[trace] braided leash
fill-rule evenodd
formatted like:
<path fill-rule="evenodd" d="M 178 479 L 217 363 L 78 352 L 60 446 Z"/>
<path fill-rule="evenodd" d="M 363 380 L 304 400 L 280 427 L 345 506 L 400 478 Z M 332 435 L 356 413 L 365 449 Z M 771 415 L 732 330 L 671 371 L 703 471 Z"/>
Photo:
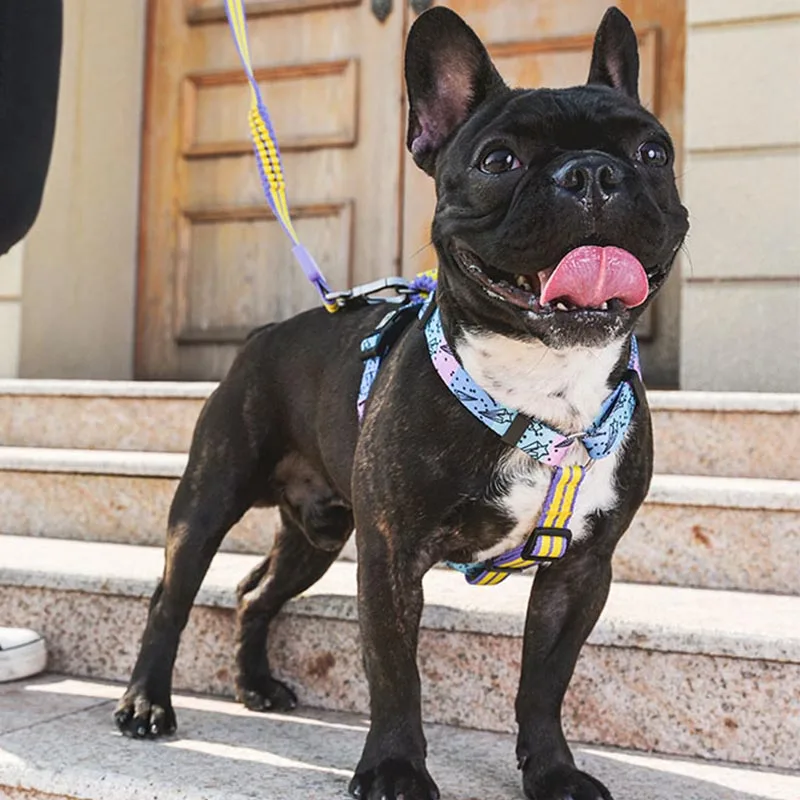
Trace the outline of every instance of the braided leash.
<path fill-rule="evenodd" d="M 281 158 L 276 136 L 265 104 L 253 72 L 248 40 L 246 18 L 241 0 L 226 0 L 225 7 L 228 20 L 242 65 L 249 81 L 251 93 L 251 104 L 248 119 L 261 181 L 265 196 L 275 216 L 292 243 L 292 253 L 306 276 L 314 285 L 326 309 L 334 313 L 342 305 L 330 299 L 331 292 L 324 276 L 310 253 L 300 242 L 292 222 L 286 197 L 286 189 Z"/>

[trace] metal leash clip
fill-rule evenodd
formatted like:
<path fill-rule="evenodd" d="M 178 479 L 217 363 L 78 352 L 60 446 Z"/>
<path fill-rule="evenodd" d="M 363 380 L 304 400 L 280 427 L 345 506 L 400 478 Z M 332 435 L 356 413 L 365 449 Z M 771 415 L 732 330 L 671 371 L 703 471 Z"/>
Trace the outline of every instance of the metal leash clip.
<path fill-rule="evenodd" d="M 326 302 L 341 308 L 354 303 L 360 304 L 373 304 L 383 302 L 402 304 L 406 302 L 412 291 L 410 283 L 406 279 L 399 277 L 389 277 L 353 287 L 348 290 L 326 293 L 325 298 Z M 397 297 L 374 297 L 385 291 L 392 291 L 396 293 Z"/>

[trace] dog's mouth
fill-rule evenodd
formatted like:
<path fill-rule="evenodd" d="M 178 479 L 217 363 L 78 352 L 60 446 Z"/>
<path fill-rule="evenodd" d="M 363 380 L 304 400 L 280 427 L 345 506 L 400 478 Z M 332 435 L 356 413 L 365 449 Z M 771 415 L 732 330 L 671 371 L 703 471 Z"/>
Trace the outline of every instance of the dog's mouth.
<path fill-rule="evenodd" d="M 603 314 L 616 313 L 643 304 L 647 298 L 651 288 L 644 268 L 637 258 L 626 250 L 616 247 L 593 245 L 584 245 L 571 250 L 556 264 L 549 268 L 521 274 L 511 273 L 491 266 L 482 261 L 471 251 L 458 247 L 453 252 L 468 276 L 478 283 L 489 296 L 539 315 L 559 313 L 591 312 Z"/>

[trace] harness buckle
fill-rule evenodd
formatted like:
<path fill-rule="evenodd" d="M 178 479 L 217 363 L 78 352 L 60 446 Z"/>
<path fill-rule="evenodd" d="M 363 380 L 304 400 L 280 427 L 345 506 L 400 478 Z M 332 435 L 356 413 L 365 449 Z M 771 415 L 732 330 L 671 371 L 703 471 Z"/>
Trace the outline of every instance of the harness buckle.
<path fill-rule="evenodd" d="M 377 357 L 382 358 L 391 348 L 410 323 L 412 317 L 416 317 L 418 310 L 417 306 L 405 304 L 395 308 L 384 316 L 371 334 L 362 341 L 360 357 L 364 361 Z"/>
<path fill-rule="evenodd" d="M 640 374 L 636 369 L 628 368 L 624 374 L 622 380 L 630 385 L 633 391 L 636 400 L 637 406 L 642 407 L 645 402 L 645 389 Z"/>
<path fill-rule="evenodd" d="M 567 528 L 536 527 L 524 545 L 519 557 L 526 560 L 542 563 L 551 563 L 560 560 L 566 553 L 572 541 L 572 532 Z M 563 546 L 558 547 L 558 552 L 553 552 L 556 543 L 552 542 L 548 549 L 548 554 L 536 554 L 535 550 L 539 546 L 542 536 L 552 537 L 552 539 L 564 539 Z"/>

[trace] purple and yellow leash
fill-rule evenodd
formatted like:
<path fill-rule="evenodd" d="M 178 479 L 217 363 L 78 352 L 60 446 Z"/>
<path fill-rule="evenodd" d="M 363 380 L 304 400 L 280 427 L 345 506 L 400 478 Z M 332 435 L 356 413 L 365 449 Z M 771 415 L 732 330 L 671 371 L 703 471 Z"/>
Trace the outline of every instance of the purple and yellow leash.
<path fill-rule="evenodd" d="M 299 240 L 291 219 L 286 193 L 286 186 L 277 138 L 253 71 L 248 41 L 246 16 L 241 0 L 225 0 L 225 10 L 239 56 L 250 85 L 251 103 L 248 120 L 261 181 L 266 199 L 275 217 L 292 243 L 292 253 L 306 276 L 316 289 L 325 308 L 332 313 L 352 302 L 393 302 L 400 305 L 426 299 L 435 284 L 435 271 L 423 273 L 410 283 L 403 278 L 393 277 L 382 279 L 343 291 L 332 292 L 324 276 L 312 256 Z M 394 292 L 400 297 L 393 299 L 372 297 L 388 290 Z"/>
<path fill-rule="evenodd" d="M 243 68 L 249 81 L 251 93 L 251 104 L 248 119 L 261 181 L 265 196 L 276 218 L 292 243 L 292 253 L 308 279 L 315 287 L 326 309 L 330 312 L 336 312 L 341 305 L 330 299 L 331 292 L 324 276 L 310 253 L 300 242 L 291 220 L 286 194 L 286 189 L 280 152 L 270 118 L 253 71 L 248 41 L 246 17 L 241 0 L 226 0 L 225 7 L 228 20 Z"/>

